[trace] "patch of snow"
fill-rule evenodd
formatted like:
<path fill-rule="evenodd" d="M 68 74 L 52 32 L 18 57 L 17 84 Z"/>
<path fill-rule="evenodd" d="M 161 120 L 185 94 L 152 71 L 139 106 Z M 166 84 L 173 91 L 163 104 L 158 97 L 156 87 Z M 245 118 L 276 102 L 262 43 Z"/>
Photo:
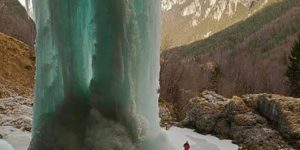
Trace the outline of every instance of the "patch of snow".
<path fill-rule="evenodd" d="M 234 144 L 233 144 L 231 140 L 221 140 L 213 136 L 209 135 L 205 135 L 199 134 L 190 129 L 181 128 L 175 127 L 173 127 L 168 130 L 166 131 L 167 130 L 164 131 L 169 139 L 176 149 L 177 150 L 182 150 L 183 148 L 183 144 L 187 141 L 189 142 L 191 146 L 191 150 L 238 150 L 238 146 Z"/>
<path fill-rule="evenodd" d="M 7 141 L 3 140 L 0 139 L 0 149 L 3 150 L 14 150 L 14 149 Z"/>
<path fill-rule="evenodd" d="M 191 15 L 196 14 L 198 13 L 197 17 L 198 16 L 200 16 L 199 14 L 201 14 L 201 4 L 199 0 L 196 0 L 193 2 L 183 10 L 182 16 L 187 16 Z"/>
<path fill-rule="evenodd" d="M 195 0 L 195 1 L 190 4 L 190 5 L 185 8 L 184 9 L 182 13 L 182 16 L 188 16 L 192 15 L 192 27 L 197 26 L 200 22 L 198 18 L 202 17 L 201 16 L 202 8 L 201 4 L 199 0 Z"/>
<path fill-rule="evenodd" d="M 208 8 L 207 10 L 206 8 L 205 15 L 204 19 L 208 17 L 211 11 L 211 8 Z"/>
<path fill-rule="evenodd" d="M 206 38 L 207 38 L 211 35 L 212 31 L 207 32 L 203 37 Z"/>
<path fill-rule="evenodd" d="M 163 128 L 163 131 L 169 140 L 173 145 L 176 149 L 174 150 L 182 150 L 183 148 L 183 144 L 187 141 L 189 142 L 191 146 L 191 150 L 238 150 L 238 146 L 232 143 L 231 140 L 221 140 L 213 136 L 209 135 L 205 135 L 199 134 L 190 129 L 174 127 L 173 127 L 168 130 L 164 130 Z M 29 132 L 24 132 L 15 128 L 7 126 L 0 126 L 0 132 L 3 136 L 3 140 L 0 140 L 0 149 L 3 150 L 26 150 L 28 147 L 30 143 L 31 137 L 31 133 Z"/>
<path fill-rule="evenodd" d="M 10 150 L 27 150 L 27 149 L 29 146 L 31 138 L 31 133 L 29 132 L 25 132 L 23 131 L 10 126 L 0 126 L 0 133 L 3 137 L 3 138 L 2 142 L 5 141 L 7 147 L 7 143 L 9 143 L 9 144 L 13 149 Z M 6 150 L 4 146 L 6 146 L 1 144 L 0 142 L 0 149 L 2 150 L 2 148 L 5 150 Z M 11 149 L 6 149 L 9 150 Z M 2 146 L 4 147 L 1 147 Z"/>
<path fill-rule="evenodd" d="M 214 6 L 216 4 L 217 0 L 210 0 L 210 6 Z"/>
<path fill-rule="evenodd" d="M 193 27 L 197 26 L 200 22 L 198 20 L 194 19 L 192 21 L 192 25 Z"/>
<path fill-rule="evenodd" d="M 172 9 L 174 5 L 183 5 L 183 8 L 180 9 L 179 12 L 183 17 L 190 17 L 190 15 L 192 19 L 191 22 L 191 26 L 197 26 L 200 22 L 200 20 L 204 20 L 208 18 L 218 21 L 220 21 L 224 15 L 231 17 L 237 13 L 238 9 L 238 5 L 240 4 L 246 8 L 248 8 L 248 9 L 254 5 L 257 1 L 262 1 L 260 8 L 264 7 L 268 2 L 268 0 L 161 0 L 161 5 L 162 11 L 168 11 Z"/>
<path fill-rule="evenodd" d="M 171 10 L 174 5 L 180 5 L 186 2 L 186 0 L 161 0 L 161 8 L 163 11 L 167 11 Z"/>

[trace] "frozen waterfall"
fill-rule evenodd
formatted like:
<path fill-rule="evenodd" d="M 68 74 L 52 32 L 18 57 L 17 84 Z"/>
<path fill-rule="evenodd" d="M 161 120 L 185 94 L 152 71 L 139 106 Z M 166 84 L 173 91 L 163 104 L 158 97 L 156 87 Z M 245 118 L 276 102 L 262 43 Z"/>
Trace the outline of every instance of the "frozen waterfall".
<path fill-rule="evenodd" d="M 160 131 L 158 113 L 157 91 L 159 84 L 159 60 L 160 28 L 160 0 L 32 0 L 34 15 L 37 27 L 36 53 L 37 57 L 37 68 L 35 92 L 33 136 L 29 150 L 36 150 L 164 150 L 168 149 L 166 140 Z"/>

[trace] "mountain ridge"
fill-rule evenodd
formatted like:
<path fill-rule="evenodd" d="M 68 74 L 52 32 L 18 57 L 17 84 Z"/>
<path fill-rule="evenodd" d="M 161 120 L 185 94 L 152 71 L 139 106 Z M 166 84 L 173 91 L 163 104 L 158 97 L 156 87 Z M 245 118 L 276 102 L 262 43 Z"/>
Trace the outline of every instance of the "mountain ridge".
<path fill-rule="evenodd" d="M 162 40 L 162 45 L 161 49 L 165 50 L 174 47 L 191 43 L 208 37 L 234 24 L 251 16 L 262 9 L 274 3 L 278 3 L 278 0 L 201 0 L 162 0 L 162 31 L 163 31 L 161 36 Z"/>
<path fill-rule="evenodd" d="M 284 74 L 287 68 L 290 51 L 299 34 L 300 18 L 300 2 L 297 0 L 286 0 L 268 7 L 255 15 L 218 33 L 206 39 L 187 45 L 178 47 L 162 52 L 161 59 L 161 83 L 160 98 L 167 101 L 176 103 L 179 105 L 183 104 L 189 99 L 206 89 L 215 91 L 218 93 L 227 97 L 252 93 L 272 93 L 290 96 L 286 78 Z"/>

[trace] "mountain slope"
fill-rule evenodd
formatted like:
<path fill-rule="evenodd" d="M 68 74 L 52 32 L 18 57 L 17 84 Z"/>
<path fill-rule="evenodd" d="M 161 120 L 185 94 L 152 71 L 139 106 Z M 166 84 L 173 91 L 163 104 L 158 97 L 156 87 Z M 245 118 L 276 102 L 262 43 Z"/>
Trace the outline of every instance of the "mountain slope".
<path fill-rule="evenodd" d="M 22 41 L 32 47 L 33 47 L 35 39 L 35 27 L 34 23 L 27 14 L 25 9 L 20 3 L 18 0 L 0 0 L 0 32 L 18 39 Z"/>
<path fill-rule="evenodd" d="M 0 98 L 5 97 L 20 95 L 21 96 L 28 96 L 32 95 L 32 91 L 34 82 L 34 77 L 35 67 L 34 63 L 35 59 L 33 49 L 24 43 L 16 39 L 0 33 L 0 59 L 1 57 L 0 65 Z"/>
<path fill-rule="evenodd" d="M 292 46 L 300 32 L 300 1 L 296 0 L 286 0 L 272 5 L 264 9 L 246 20 L 236 24 L 204 40 L 192 43 L 192 44 L 172 49 L 163 53 L 161 59 L 162 68 L 161 71 L 161 99 L 167 100 L 173 102 L 185 103 L 187 99 L 193 97 L 203 90 L 208 89 L 216 91 L 221 94 L 229 97 L 235 95 L 239 95 L 251 93 L 261 93 L 263 92 L 289 95 L 289 90 L 287 86 L 284 74 L 286 70 L 288 62 L 288 57 Z"/>
<path fill-rule="evenodd" d="M 279 1 L 280 0 L 162 0 L 162 17 L 163 21 L 162 28 L 162 49 L 164 49 L 176 46 L 188 44 L 195 41 L 199 40 L 204 39 L 226 28 L 231 25 L 247 18 L 263 8 Z"/>

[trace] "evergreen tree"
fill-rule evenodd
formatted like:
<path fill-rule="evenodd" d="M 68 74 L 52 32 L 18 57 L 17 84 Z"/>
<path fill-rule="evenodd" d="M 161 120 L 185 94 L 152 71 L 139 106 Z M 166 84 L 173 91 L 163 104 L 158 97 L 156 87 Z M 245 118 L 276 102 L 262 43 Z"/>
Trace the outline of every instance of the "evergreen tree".
<path fill-rule="evenodd" d="M 218 86 L 221 73 L 221 70 L 219 66 L 217 64 L 214 69 L 210 72 L 209 80 L 210 80 L 209 90 L 216 91 L 214 92 L 219 92 L 218 90 Z"/>
<path fill-rule="evenodd" d="M 298 37 L 298 40 L 293 47 L 291 54 L 289 57 L 289 65 L 287 70 L 285 74 L 289 81 L 290 91 L 291 89 L 291 95 L 296 97 L 300 97 L 300 40 Z"/>

